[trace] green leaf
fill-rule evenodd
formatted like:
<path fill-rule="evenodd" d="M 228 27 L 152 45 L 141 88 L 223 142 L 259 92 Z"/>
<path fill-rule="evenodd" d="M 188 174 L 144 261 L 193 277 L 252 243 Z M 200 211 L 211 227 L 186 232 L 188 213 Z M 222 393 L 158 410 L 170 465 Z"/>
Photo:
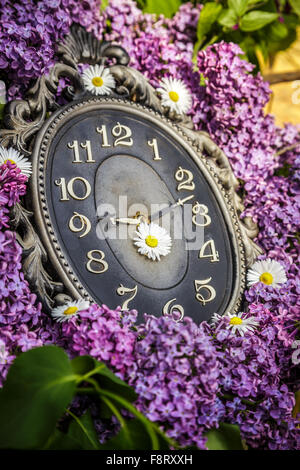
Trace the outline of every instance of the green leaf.
<path fill-rule="evenodd" d="M 230 9 L 235 11 L 235 12 L 239 17 L 243 15 L 246 12 L 248 4 L 248 0 L 228 0 L 228 5 Z"/>
<path fill-rule="evenodd" d="M 276 13 L 272 13 L 258 10 L 254 10 L 244 15 L 240 22 L 240 28 L 242 31 L 249 32 L 258 30 L 277 19 L 279 15 Z"/>
<path fill-rule="evenodd" d="M 297 15 L 300 16 L 300 1 L 298 0 L 289 0 L 290 2 L 290 4 Z"/>
<path fill-rule="evenodd" d="M 101 0 L 100 11 L 102 14 L 105 11 L 109 3 L 109 0 Z"/>
<path fill-rule="evenodd" d="M 275 53 L 282 50 L 286 50 L 297 38 L 297 34 L 295 29 L 288 29 L 288 34 L 285 38 L 278 41 L 271 41 L 271 39 L 268 43 L 269 52 L 271 53 Z"/>
<path fill-rule="evenodd" d="M 268 40 L 272 42 L 273 41 L 280 41 L 284 39 L 288 36 L 289 31 L 286 25 L 279 22 L 273 22 L 269 27 L 268 36 Z"/>
<path fill-rule="evenodd" d="M 170 0 L 166 1 L 162 0 L 148 0 L 145 2 L 145 6 L 143 10 L 144 13 L 149 13 L 156 14 L 158 15 L 163 14 L 165 17 L 170 18 L 177 12 L 181 4 L 181 0 Z"/>
<path fill-rule="evenodd" d="M 198 41 L 202 41 L 209 31 L 210 31 L 213 24 L 216 21 L 222 10 L 222 6 L 214 2 L 207 2 L 203 7 L 200 13 L 197 28 L 197 37 Z"/>
<path fill-rule="evenodd" d="M 283 15 L 284 23 L 288 28 L 296 29 L 299 24 L 299 20 L 295 14 L 291 14 L 285 15 L 285 14 Z"/>
<path fill-rule="evenodd" d="M 205 88 L 206 84 L 206 80 L 207 80 L 203 74 L 204 73 L 200 73 L 200 81 L 199 85 L 202 86 L 204 86 Z"/>
<path fill-rule="evenodd" d="M 95 359 L 90 356 L 78 356 L 71 360 L 71 365 L 74 373 L 83 376 L 90 372 L 90 371 L 94 370 L 97 364 L 102 364 L 99 362 L 95 361 Z M 102 367 L 105 367 L 104 363 Z"/>
<path fill-rule="evenodd" d="M 62 349 L 54 346 L 47 346 L 33 349 L 22 354 L 16 359 L 9 370 L 7 378 L 3 388 L 0 392 L 0 448 L 29 449 L 37 449 L 42 447 L 54 431 L 57 421 L 71 401 L 75 391 L 77 378 L 74 374 L 68 357 Z"/>
<path fill-rule="evenodd" d="M 80 376 L 82 381 L 89 377 L 92 377 L 97 380 L 97 382 L 102 389 L 111 391 L 118 395 L 123 397 L 130 402 L 137 400 L 137 395 L 133 389 L 126 383 L 114 374 L 104 363 L 100 362 L 89 356 L 81 356 L 74 358 L 71 362 L 74 373 Z"/>
<path fill-rule="evenodd" d="M 243 450 L 244 448 L 242 444 L 239 427 L 236 425 L 224 423 L 220 423 L 219 429 L 212 429 L 206 433 L 207 440 L 206 445 L 209 450 Z"/>
<path fill-rule="evenodd" d="M 73 419 L 69 426 L 67 434 L 57 430 L 56 430 L 49 444 L 43 449 L 52 450 L 97 450 L 101 449 L 97 434 L 89 411 L 79 418 L 73 415 Z"/>
<path fill-rule="evenodd" d="M 238 17 L 234 10 L 228 9 L 224 10 L 223 11 L 218 20 L 219 24 L 226 27 L 231 28 L 238 23 Z"/>
<path fill-rule="evenodd" d="M 100 446 L 102 450 L 112 450 L 116 449 L 121 450 L 154 450 L 153 448 L 151 440 L 149 435 L 146 431 L 146 429 L 139 419 L 133 419 L 126 421 L 126 430 L 122 427 L 120 431 L 116 436 Z M 168 445 L 166 440 L 159 436 L 159 449 L 154 449 L 157 450 L 165 450 L 169 449 L 169 445 Z"/>
<path fill-rule="evenodd" d="M 130 402 L 137 400 L 137 395 L 132 388 L 126 383 L 114 374 L 104 363 L 100 362 L 89 356 L 80 356 L 73 359 L 71 363 L 74 373 L 80 376 L 84 382 L 85 377 L 94 377 L 97 381 L 102 389 L 111 391 L 123 397 Z"/>
<path fill-rule="evenodd" d="M 3 119 L 5 104 L 0 103 L 0 120 L 1 120 Z"/>
<path fill-rule="evenodd" d="M 99 376 L 98 381 L 102 389 L 109 390 L 121 396 L 125 399 L 130 402 L 134 402 L 138 397 L 135 391 L 127 384 L 119 378 L 109 369 L 105 366 L 98 372 Z"/>
<path fill-rule="evenodd" d="M 213 25 L 218 18 L 222 10 L 222 6 L 213 2 L 207 2 L 203 7 L 200 13 L 198 22 L 197 27 L 197 40 L 194 46 L 193 55 L 193 61 L 195 65 L 197 58 L 197 53 L 204 41 L 206 36 L 210 31 Z"/>

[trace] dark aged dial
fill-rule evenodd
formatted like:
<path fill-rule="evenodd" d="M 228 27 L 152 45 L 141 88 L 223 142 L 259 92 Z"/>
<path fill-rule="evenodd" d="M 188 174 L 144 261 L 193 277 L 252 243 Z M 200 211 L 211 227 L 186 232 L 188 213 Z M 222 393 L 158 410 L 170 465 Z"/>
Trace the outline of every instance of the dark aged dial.
<path fill-rule="evenodd" d="M 93 100 L 74 103 L 58 113 L 40 134 L 37 147 L 43 150 L 34 154 L 34 172 L 35 212 L 43 214 L 37 221 L 52 262 L 73 297 L 85 297 L 113 308 L 121 306 L 123 310 L 138 309 L 140 322 L 144 312 L 156 315 L 179 313 L 181 318 L 185 315 L 192 317 L 197 323 L 209 319 L 214 312 L 224 313 L 235 304 L 239 289 L 239 257 L 234 226 L 234 216 L 226 205 L 220 188 L 206 167 L 204 158 L 198 155 L 175 127 L 146 109 L 126 102 L 110 100 L 102 101 Z M 171 242 L 170 250 L 165 254 L 153 259 L 139 252 L 134 233 L 143 225 L 151 223 L 165 228 L 165 235 Z M 159 236 L 145 237 L 145 249 L 157 253 L 160 241 Z"/>

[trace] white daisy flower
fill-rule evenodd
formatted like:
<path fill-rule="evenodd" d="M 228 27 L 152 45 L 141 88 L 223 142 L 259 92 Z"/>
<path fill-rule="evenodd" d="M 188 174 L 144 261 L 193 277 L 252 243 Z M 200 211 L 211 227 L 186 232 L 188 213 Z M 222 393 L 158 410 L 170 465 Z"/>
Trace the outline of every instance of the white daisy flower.
<path fill-rule="evenodd" d="M 287 281 L 286 275 L 284 269 L 280 263 L 274 260 L 268 259 L 266 260 L 258 261 L 254 263 L 247 273 L 248 286 L 261 282 L 269 286 L 276 288 Z"/>
<path fill-rule="evenodd" d="M 183 81 L 173 78 L 163 78 L 161 82 L 161 86 L 157 90 L 161 95 L 162 106 L 169 107 L 171 111 L 174 111 L 179 114 L 183 114 L 187 112 L 190 108 L 192 104 L 192 99 L 189 91 Z"/>
<path fill-rule="evenodd" d="M 253 332 L 259 324 L 260 323 L 256 321 L 255 317 L 242 318 L 243 314 L 245 313 L 241 312 L 237 314 L 232 314 L 228 313 L 227 315 L 230 319 L 229 325 L 225 328 L 230 329 L 231 329 L 234 335 L 237 331 L 242 337 L 247 332 Z"/>
<path fill-rule="evenodd" d="M 165 256 L 170 253 L 171 250 L 172 240 L 167 231 L 163 228 L 156 224 L 152 223 L 149 224 L 142 221 L 138 226 L 135 232 L 136 237 L 133 239 L 135 244 L 138 248 L 139 253 L 146 256 L 150 259 L 155 260 L 160 260 L 160 255 Z"/>
<path fill-rule="evenodd" d="M 24 156 L 18 152 L 18 151 L 11 147 L 7 149 L 2 146 L 0 146 L 0 165 L 7 163 L 7 161 L 10 161 L 10 163 L 15 164 L 21 171 L 21 173 L 29 178 L 32 173 L 32 165 L 30 161 Z"/>
<path fill-rule="evenodd" d="M 102 65 L 95 64 L 95 66 L 91 66 L 83 72 L 82 77 L 84 84 L 85 88 L 89 91 L 96 95 L 110 95 L 111 91 L 116 85 L 115 80 L 109 70 Z"/>
<path fill-rule="evenodd" d="M 210 324 L 213 326 L 215 326 L 222 318 L 222 316 L 221 315 L 217 313 L 213 313 L 210 320 Z"/>
<path fill-rule="evenodd" d="M 73 302 L 69 302 L 61 306 L 59 306 L 53 309 L 51 313 L 52 317 L 59 322 L 63 322 L 68 320 L 72 317 L 76 315 L 81 311 L 86 310 L 88 309 L 90 304 L 89 302 L 82 299 Z"/>

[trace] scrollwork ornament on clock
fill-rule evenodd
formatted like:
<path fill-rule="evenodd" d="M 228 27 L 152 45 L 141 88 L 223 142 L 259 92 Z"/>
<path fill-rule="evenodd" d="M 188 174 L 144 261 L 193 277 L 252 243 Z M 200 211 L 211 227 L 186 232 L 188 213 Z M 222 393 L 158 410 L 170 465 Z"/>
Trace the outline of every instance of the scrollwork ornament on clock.
<path fill-rule="evenodd" d="M 129 58 L 124 48 L 108 43 L 102 43 L 78 26 L 73 26 L 70 34 L 58 49 L 59 62 L 29 90 L 26 100 L 8 103 L 5 116 L 6 128 L 0 132 L 1 145 L 11 146 L 31 159 L 33 172 L 27 197 L 15 208 L 14 227 L 23 250 L 23 269 L 26 277 L 46 308 L 50 309 L 71 299 L 83 299 L 115 307 L 119 304 L 123 312 L 136 307 L 141 322 L 144 313 L 170 315 L 176 322 L 188 315 L 198 323 L 209 319 L 213 313 L 237 312 L 241 306 L 246 270 L 261 251 L 252 239 L 257 235 L 257 227 L 250 218 L 240 219 L 244 206 L 238 194 L 238 183 L 224 154 L 206 133 L 194 131 L 191 119 L 181 112 L 179 106 L 166 106 L 160 95 L 138 71 L 128 66 Z M 62 76 L 69 81 L 63 94 L 64 104 L 59 106 L 57 95 L 59 80 Z M 171 98 L 177 102 L 180 98 L 175 90 Z"/>

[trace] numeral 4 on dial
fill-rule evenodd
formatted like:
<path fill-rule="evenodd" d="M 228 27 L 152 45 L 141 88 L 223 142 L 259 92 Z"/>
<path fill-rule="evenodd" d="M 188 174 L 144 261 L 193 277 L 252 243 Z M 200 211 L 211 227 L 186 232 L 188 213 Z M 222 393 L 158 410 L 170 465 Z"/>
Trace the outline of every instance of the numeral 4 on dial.
<path fill-rule="evenodd" d="M 204 243 L 199 252 L 199 258 L 210 258 L 210 262 L 218 262 L 219 260 L 219 254 L 217 250 L 216 252 L 215 244 L 213 239 L 211 239 Z M 206 250 L 209 250 L 208 254 L 207 252 L 206 254 Z"/>

